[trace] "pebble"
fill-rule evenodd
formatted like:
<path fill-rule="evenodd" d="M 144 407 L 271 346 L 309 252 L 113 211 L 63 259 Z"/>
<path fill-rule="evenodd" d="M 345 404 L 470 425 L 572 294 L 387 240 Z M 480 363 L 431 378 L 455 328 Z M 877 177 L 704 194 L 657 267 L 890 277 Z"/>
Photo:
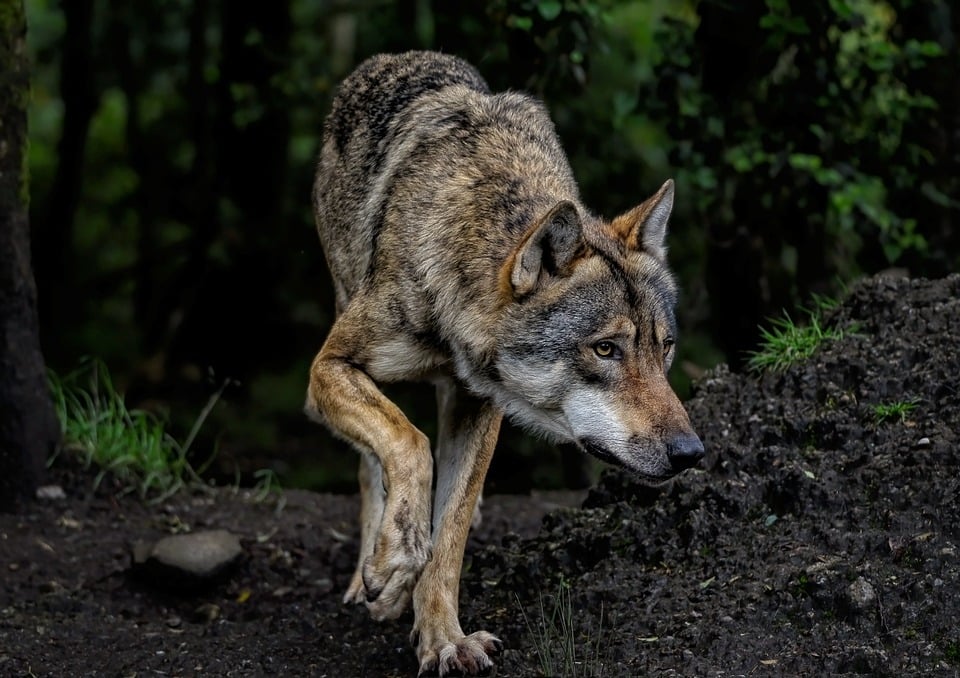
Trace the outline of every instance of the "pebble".
<path fill-rule="evenodd" d="M 66 498 L 66 495 L 62 487 L 58 485 L 45 485 L 37 488 L 35 495 L 38 500 L 61 500 Z"/>
<path fill-rule="evenodd" d="M 877 598 L 874 588 L 863 576 L 857 578 L 848 588 L 848 597 L 852 606 L 856 609 L 862 610 L 869 610 L 875 605 Z"/>
<path fill-rule="evenodd" d="M 214 579 L 223 573 L 241 557 L 243 550 L 238 538 L 227 530 L 209 530 L 168 536 L 153 543 L 139 542 L 133 547 L 133 567 L 151 584 L 161 588 L 185 589 L 196 587 Z"/>
<path fill-rule="evenodd" d="M 193 615 L 194 621 L 208 623 L 216 620 L 220 616 L 221 610 L 219 606 L 213 603 L 203 603 L 194 610 Z"/>

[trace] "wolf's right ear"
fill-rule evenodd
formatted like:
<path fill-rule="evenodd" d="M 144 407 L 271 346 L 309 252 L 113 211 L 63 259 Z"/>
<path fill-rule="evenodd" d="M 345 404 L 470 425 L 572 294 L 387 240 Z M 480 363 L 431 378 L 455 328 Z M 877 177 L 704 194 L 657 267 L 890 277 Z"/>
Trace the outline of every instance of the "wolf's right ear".
<path fill-rule="evenodd" d="M 509 281 L 514 299 L 525 296 L 534 290 L 542 278 L 566 274 L 584 244 L 582 233 L 582 222 L 574 204 L 568 201 L 561 201 L 550 210 L 529 232 L 514 254 L 508 265 L 510 269 Z"/>
<path fill-rule="evenodd" d="M 613 232 L 626 246 L 629 250 L 646 252 L 663 262 L 666 258 L 665 238 L 674 200 L 674 182 L 669 178 L 654 195 L 632 210 L 614 220 L 611 225 Z"/>

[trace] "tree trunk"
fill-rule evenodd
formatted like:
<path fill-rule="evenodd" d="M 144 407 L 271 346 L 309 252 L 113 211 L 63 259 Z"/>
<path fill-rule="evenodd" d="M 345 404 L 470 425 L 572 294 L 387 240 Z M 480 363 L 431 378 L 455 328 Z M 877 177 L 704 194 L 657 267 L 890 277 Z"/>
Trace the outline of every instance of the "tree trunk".
<path fill-rule="evenodd" d="M 78 326 L 75 316 L 80 305 L 74 302 L 75 290 L 63 282 L 72 279 L 72 249 L 75 214 L 80 203 L 84 176 L 84 164 L 89 128 L 98 103 L 93 64 L 93 34 L 94 0 L 61 0 L 65 23 L 61 58 L 60 89 L 64 110 L 62 132 L 57 148 L 57 167 L 47 204 L 34 213 L 34 264 L 40 289 L 40 305 L 45 324 Z M 0 0 L 4 4 L 15 0 Z"/>
<path fill-rule="evenodd" d="M 25 42 L 26 28 L 23 0 L 0 0 L 0 143 L 0 511 L 14 511 L 35 494 L 46 460 L 59 440 L 59 427 L 52 405 L 39 343 L 35 285 L 31 268 L 28 214 L 28 170 L 26 164 L 27 104 L 29 97 L 29 77 Z"/>

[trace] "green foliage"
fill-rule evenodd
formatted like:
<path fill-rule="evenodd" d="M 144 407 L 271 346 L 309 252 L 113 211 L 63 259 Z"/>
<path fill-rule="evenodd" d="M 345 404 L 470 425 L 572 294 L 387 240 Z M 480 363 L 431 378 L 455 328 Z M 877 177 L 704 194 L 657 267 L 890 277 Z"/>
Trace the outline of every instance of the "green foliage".
<path fill-rule="evenodd" d="M 117 483 L 121 492 L 136 492 L 143 499 L 158 503 L 190 484 L 202 485 L 199 476 L 187 459 L 191 444 L 222 392 L 218 391 L 201 413 L 186 440 L 181 443 L 167 433 L 164 422 L 151 413 L 137 409 L 128 409 L 122 395 L 115 390 L 106 368 L 99 361 L 90 361 L 62 379 L 51 372 L 50 383 L 56 411 L 61 424 L 65 452 L 76 456 L 85 468 L 96 467 L 95 487 L 109 474 Z"/>
<path fill-rule="evenodd" d="M 811 316 L 807 325 L 797 325 L 785 312 L 783 317 L 771 319 L 771 328 L 761 328 L 761 347 L 757 351 L 751 352 L 748 367 L 755 372 L 767 371 L 782 372 L 792 365 L 803 361 L 812 356 L 824 341 L 842 338 L 842 332 L 835 330 L 821 328 L 818 318 Z"/>
<path fill-rule="evenodd" d="M 893 421 L 905 422 L 908 415 L 916 409 L 920 402 L 918 399 L 913 398 L 901 401 L 896 401 L 885 403 L 879 403 L 869 406 L 876 424 L 880 424 Z"/>
<path fill-rule="evenodd" d="M 604 666 L 601 656 L 603 637 L 603 611 L 601 607 L 599 626 L 595 638 L 585 638 L 585 646 L 578 659 L 578 647 L 581 643 L 577 636 L 570 583 L 561 579 L 549 615 L 542 592 L 539 596 L 539 616 L 535 628 L 518 597 L 517 602 L 535 646 L 543 676 L 563 678 L 587 678 L 604 676 Z"/>
<path fill-rule="evenodd" d="M 750 370 L 758 373 L 766 371 L 781 372 L 794 365 L 810 358 L 825 341 L 838 340 L 843 338 L 845 332 L 841 329 L 823 327 L 823 312 L 836 306 L 836 300 L 823 297 L 814 297 L 814 304 L 812 308 L 804 310 L 806 317 L 806 324 L 796 324 L 788 313 L 784 312 L 782 317 L 770 319 L 771 326 L 767 328 L 761 327 L 761 342 L 758 350 L 750 352 L 747 365 Z"/>
<path fill-rule="evenodd" d="M 725 310 L 756 307 L 755 290 L 764 290 L 760 313 L 791 305 L 834 279 L 845 280 L 895 264 L 910 267 L 918 274 L 938 275 L 957 268 L 957 249 L 935 245 L 955 238 L 944 224 L 960 216 L 956 170 L 957 153 L 945 153 L 935 130 L 956 128 L 956 94 L 944 85 L 945 74 L 960 66 L 957 50 L 944 49 L 956 39 L 928 28 L 934 16 L 950 11 L 944 1 L 921 4 L 906 0 L 767 0 L 763 2 L 702 0 L 695 15 L 662 22 L 657 36 L 665 57 L 657 64 L 653 116 L 667 125 L 671 162 L 678 167 L 678 195 L 692 197 L 691 216 L 706 231 L 715 278 L 709 284 L 714 303 Z M 735 282 L 747 263 L 750 268 L 742 283 Z M 717 324 L 730 323 L 730 318 L 722 315 Z"/>

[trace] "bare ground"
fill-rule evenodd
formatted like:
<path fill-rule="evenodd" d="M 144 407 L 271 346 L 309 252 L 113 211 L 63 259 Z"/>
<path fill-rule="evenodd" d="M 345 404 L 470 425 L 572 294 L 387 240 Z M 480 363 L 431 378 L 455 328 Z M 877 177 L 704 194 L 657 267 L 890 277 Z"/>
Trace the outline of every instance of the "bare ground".
<path fill-rule="evenodd" d="M 858 284 L 828 323 L 855 332 L 824 346 L 811 360 L 779 374 L 758 378 L 716 370 L 701 382 L 687 408 L 709 451 L 705 466 L 661 487 L 647 487 L 609 470 L 577 509 L 584 493 L 489 497 L 483 526 L 471 536 L 461 589 L 461 620 L 466 631 L 486 628 L 506 641 L 499 676 L 542 676 L 534 637 L 543 596 L 548 613 L 561 579 L 569 587 L 580 676 L 693 675 L 959 674 L 960 656 L 960 276 L 934 281 L 875 278 Z M 359 608 L 339 604 L 357 556 L 356 498 L 291 491 L 278 500 L 257 501 L 245 492 L 180 495 L 157 507 L 91 490 L 89 476 L 62 467 L 55 474 L 67 497 L 37 502 L 26 515 L 0 517 L 0 675 L 73 676 L 219 675 L 412 676 L 418 667 L 407 641 L 411 618 L 377 625 Z M 242 537 L 245 558 L 224 580 L 191 594 L 168 593 L 129 574 L 132 542 L 207 527 L 227 528 Z M 878 423 L 871 405 L 910 400 L 917 406 L 903 418 Z"/>

